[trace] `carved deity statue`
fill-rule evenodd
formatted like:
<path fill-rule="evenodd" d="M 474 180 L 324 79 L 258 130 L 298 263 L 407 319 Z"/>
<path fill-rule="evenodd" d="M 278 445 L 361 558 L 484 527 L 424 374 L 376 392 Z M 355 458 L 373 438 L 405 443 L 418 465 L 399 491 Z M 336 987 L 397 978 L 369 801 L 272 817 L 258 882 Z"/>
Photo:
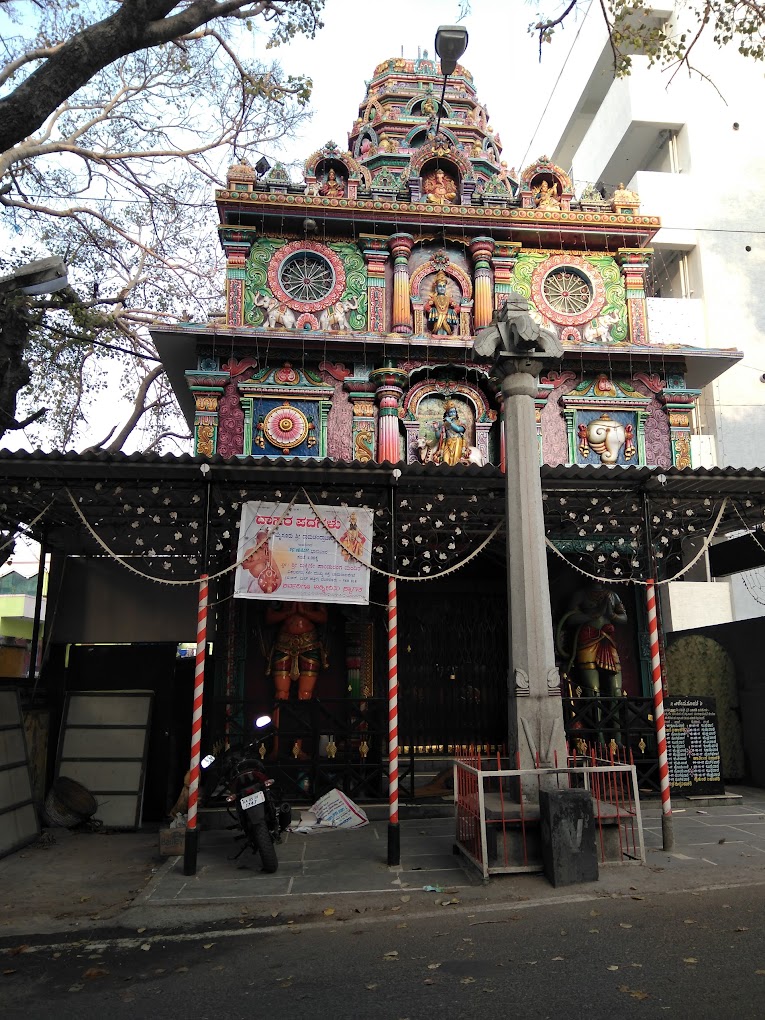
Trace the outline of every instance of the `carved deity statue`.
<path fill-rule="evenodd" d="M 441 269 L 436 276 L 434 286 L 430 296 L 423 307 L 431 332 L 435 335 L 452 335 L 459 323 L 459 317 L 456 305 L 447 292 L 448 278 Z"/>
<path fill-rule="evenodd" d="M 460 420 L 456 403 L 448 400 L 444 406 L 443 422 L 438 427 L 438 445 L 433 459 L 438 463 L 454 465 L 461 463 L 466 445 L 465 435 L 466 429 Z"/>
<path fill-rule="evenodd" d="M 345 192 L 345 187 L 343 181 L 338 179 L 334 169 L 329 169 L 328 176 L 326 182 L 320 187 L 320 193 L 323 197 L 336 198 L 340 198 L 344 196 Z"/>
<path fill-rule="evenodd" d="M 556 630 L 556 644 L 559 652 L 567 662 L 565 669 L 567 673 L 576 665 L 578 682 L 584 696 L 601 696 L 621 697 L 621 666 L 614 638 L 615 624 L 627 623 L 627 616 L 623 603 L 616 593 L 607 589 L 600 580 L 590 586 L 574 593 L 568 610 L 561 619 Z M 570 649 L 565 647 L 563 635 L 566 629 L 574 632 Z"/>
<path fill-rule="evenodd" d="M 458 195 L 455 181 L 440 168 L 423 180 L 425 196 L 428 202 L 441 205 L 448 204 L 454 201 Z"/>
<path fill-rule="evenodd" d="M 556 182 L 551 186 L 544 179 L 538 188 L 533 189 L 534 200 L 537 207 L 544 209 L 554 209 L 558 210 L 561 208 L 559 196 L 559 184 Z"/>

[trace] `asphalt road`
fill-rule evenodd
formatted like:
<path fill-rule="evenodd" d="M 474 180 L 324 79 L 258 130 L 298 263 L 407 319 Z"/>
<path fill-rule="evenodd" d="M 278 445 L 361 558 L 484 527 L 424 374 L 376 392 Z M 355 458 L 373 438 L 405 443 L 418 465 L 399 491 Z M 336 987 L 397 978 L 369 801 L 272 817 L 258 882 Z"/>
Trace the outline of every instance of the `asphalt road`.
<path fill-rule="evenodd" d="M 90 945 L 39 940 L 24 951 L 0 957 L 0 1015 L 5 1020 L 162 1017 L 171 1020 L 229 1020 L 268 1017 L 393 1020 L 429 1018 L 586 1017 L 590 1020 L 623 1017 L 765 1018 L 765 940 L 763 936 L 764 884 L 752 887 L 652 897 L 584 899 L 575 903 L 475 911 L 435 896 L 431 917 L 407 915 L 407 904 L 386 914 L 339 921 L 331 914 L 318 923 L 278 926 L 268 931 L 249 928 L 246 916 L 231 922 L 223 931 L 129 932 L 130 940 L 108 939 L 99 931 Z"/>

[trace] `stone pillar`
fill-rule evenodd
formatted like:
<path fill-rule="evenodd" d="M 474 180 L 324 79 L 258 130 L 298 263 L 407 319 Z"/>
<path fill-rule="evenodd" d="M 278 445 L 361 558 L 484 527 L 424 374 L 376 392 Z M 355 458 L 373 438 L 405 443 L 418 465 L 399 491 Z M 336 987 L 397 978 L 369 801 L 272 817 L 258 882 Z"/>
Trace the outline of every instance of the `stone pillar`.
<path fill-rule="evenodd" d="M 253 235 L 237 230 L 228 229 L 223 231 L 221 241 L 226 254 L 227 261 L 226 272 L 226 325 L 235 327 L 243 325 L 244 305 L 244 284 L 246 273 L 246 262 L 253 240 Z"/>
<path fill-rule="evenodd" d="M 629 330 L 628 338 L 631 343 L 646 345 L 649 341 L 645 287 L 645 277 L 650 264 L 650 259 L 653 254 L 653 248 L 635 249 L 622 248 L 617 250 L 617 260 L 624 278 Z"/>
<path fill-rule="evenodd" d="M 506 517 L 509 617 L 509 751 L 512 760 L 518 751 L 522 769 L 557 765 L 563 769 L 567 765 L 559 673 L 555 659 L 548 575 L 535 408 L 542 362 L 530 356 L 501 356 L 492 373 L 501 379 L 506 445 Z M 536 799 L 534 783 L 523 787 L 530 800 Z"/>
<path fill-rule="evenodd" d="M 406 373 L 395 368 L 391 360 L 386 365 L 370 372 L 370 379 L 376 384 L 376 396 L 379 404 L 377 445 L 376 458 L 378 462 L 388 461 L 396 464 L 401 458 L 400 452 L 398 416 L 399 404 L 408 377 Z"/>
<path fill-rule="evenodd" d="M 491 322 L 493 310 L 491 268 L 491 260 L 495 247 L 495 242 L 490 237 L 478 237 L 471 242 L 470 249 L 474 262 L 474 331 L 486 326 Z"/>
<path fill-rule="evenodd" d="M 393 303 L 392 310 L 392 331 L 397 333 L 412 334 L 409 286 L 409 277 L 408 260 L 414 241 L 413 235 L 405 233 L 396 233 L 390 237 L 388 243 L 394 259 Z"/>
<path fill-rule="evenodd" d="M 515 263 L 519 252 L 522 247 L 520 243 L 514 242 L 507 243 L 497 242 L 492 259 L 494 270 L 494 308 L 499 309 L 506 300 L 508 294 L 514 289 L 512 280 Z"/>
<path fill-rule="evenodd" d="M 387 238 L 382 236 L 361 234 L 359 240 L 359 245 L 364 256 L 367 268 L 367 296 L 368 310 L 367 329 L 372 332 L 383 333 L 388 332 L 385 284 L 385 267 L 389 254 L 387 248 Z"/>

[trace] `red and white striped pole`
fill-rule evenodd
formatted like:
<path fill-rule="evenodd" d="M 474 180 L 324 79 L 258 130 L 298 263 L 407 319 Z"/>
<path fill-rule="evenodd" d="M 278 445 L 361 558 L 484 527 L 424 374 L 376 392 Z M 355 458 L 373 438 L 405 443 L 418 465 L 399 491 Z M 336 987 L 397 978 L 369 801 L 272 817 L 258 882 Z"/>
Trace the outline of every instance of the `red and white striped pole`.
<path fill-rule="evenodd" d="M 389 797 L 388 854 L 388 866 L 400 864 L 399 798 L 398 793 L 398 717 L 397 614 L 397 593 L 395 577 L 390 576 L 388 580 L 388 763 Z"/>
<path fill-rule="evenodd" d="M 648 579 L 646 589 L 649 637 L 650 643 L 654 715 L 656 729 L 662 814 L 662 828 L 663 850 L 670 851 L 674 844 L 667 752 L 667 746 L 664 716 L 662 675 L 658 627 L 656 593 L 653 579 Z"/>
<path fill-rule="evenodd" d="M 198 842 L 197 815 L 198 789 L 199 784 L 201 736 L 205 671 L 208 592 L 208 575 L 203 573 L 200 577 L 196 654 L 191 743 L 191 756 L 187 824 L 184 851 L 184 875 L 196 874 Z"/>

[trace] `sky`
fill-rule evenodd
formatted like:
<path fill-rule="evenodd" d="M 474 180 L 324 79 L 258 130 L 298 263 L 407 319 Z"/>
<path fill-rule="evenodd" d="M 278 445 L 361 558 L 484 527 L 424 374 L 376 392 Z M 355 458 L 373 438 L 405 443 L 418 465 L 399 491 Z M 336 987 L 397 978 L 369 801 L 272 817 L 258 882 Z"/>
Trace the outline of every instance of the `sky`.
<path fill-rule="evenodd" d="M 301 163 L 330 139 L 345 148 L 348 134 L 376 65 L 389 57 L 416 58 L 419 48 L 435 57 L 434 40 L 438 25 L 455 23 L 459 15 L 459 0 L 387 0 L 380 4 L 362 0 L 327 0 L 323 18 L 325 26 L 313 40 L 300 38 L 271 52 L 287 73 L 309 75 L 313 80 L 312 119 L 299 136 L 288 140 L 282 160 Z M 520 169 L 544 154 L 528 152 L 529 142 L 582 19 L 574 12 L 554 44 L 544 46 L 541 65 L 537 41 L 526 31 L 535 14 L 535 6 L 525 0 L 472 0 L 470 14 L 461 22 L 469 31 L 468 47 L 460 63 L 472 72 L 479 100 L 488 107 L 491 125 L 500 135 L 504 147 L 503 158 Z M 261 40 L 253 41 L 258 53 L 262 54 Z M 546 9 L 555 10 L 558 4 L 551 0 Z"/>

